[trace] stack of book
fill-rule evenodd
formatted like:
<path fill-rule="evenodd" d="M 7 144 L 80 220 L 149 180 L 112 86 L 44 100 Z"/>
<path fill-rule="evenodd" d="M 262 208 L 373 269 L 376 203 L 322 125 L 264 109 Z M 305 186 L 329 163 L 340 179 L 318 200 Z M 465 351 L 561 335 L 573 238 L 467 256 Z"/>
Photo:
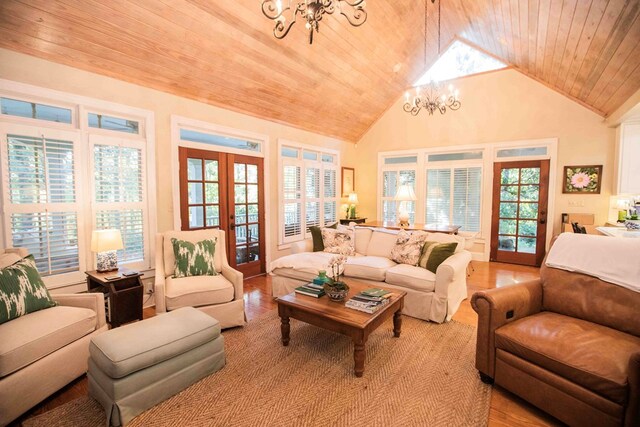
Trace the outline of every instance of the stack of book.
<path fill-rule="evenodd" d="M 308 284 L 295 288 L 295 292 L 299 294 L 305 295 L 318 298 L 326 294 L 325 293 L 323 286 L 316 284 L 312 283 L 308 283 Z"/>
<path fill-rule="evenodd" d="M 355 295 L 345 303 L 346 307 L 371 314 L 374 313 L 389 303 L 390 299 L 393 295 L 390 291 L 377 288 L 372 288 L 363 291 Z"/>

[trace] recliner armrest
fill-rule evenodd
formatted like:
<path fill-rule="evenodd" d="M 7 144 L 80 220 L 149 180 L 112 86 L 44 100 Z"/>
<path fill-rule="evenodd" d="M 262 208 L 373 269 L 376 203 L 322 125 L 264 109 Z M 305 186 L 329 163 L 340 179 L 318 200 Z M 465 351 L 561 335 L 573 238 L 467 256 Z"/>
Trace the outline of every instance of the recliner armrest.
<path fill-rule="evenodd" d="M 510 322 L 532 315 L 541 311 L 543 294 L 541 281 L 537 279 L 528 282 L 474 293 L 471 299 L 471 305 L 478 315 L 476 362 L 476 369 L 493 379 L 495 371 L 495 330 Z"/>
<path fill-rule="evenodd" d="M 630 427 L 637 426 L 637 423 L 640 418 L 640 352 L 636 352 L 630 357 L 628 374 L 629 390 L 629 398 L 625 416 L 625 420 L 624 427 Z"/>
<path fill-rule="evenodd" d="M 106 324 L 104 296 L 101 292 L 92 292 L 88 293 L 68 294 L 52 294 L 52 297 L 59 305 L 91 309 L 96 312 L 96 330 L 99 329 Z"/>

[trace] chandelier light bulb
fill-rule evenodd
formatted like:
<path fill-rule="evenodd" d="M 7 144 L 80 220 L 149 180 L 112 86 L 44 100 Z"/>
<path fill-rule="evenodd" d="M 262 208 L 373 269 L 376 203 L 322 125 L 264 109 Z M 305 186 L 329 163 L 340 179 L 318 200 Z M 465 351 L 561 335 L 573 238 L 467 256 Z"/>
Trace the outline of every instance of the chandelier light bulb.
<path fill-rule="evenodd" d="M 280 0 L 276 0 L 276 8 L 278 15 L 282 13 L 282 1 Z"/>

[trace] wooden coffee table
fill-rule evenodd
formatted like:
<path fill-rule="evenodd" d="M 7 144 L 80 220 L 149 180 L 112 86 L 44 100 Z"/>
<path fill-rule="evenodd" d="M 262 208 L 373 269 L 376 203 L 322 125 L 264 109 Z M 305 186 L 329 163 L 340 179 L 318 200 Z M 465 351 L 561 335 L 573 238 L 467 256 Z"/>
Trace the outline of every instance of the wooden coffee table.
<path fill-rule="evenodd" d="M 290 317 L 313 325 L 351 337 L 354 344 L 354 359 L 355 365 L 354 372 L 357 377 L 362 377 L 364 371 L 365 353 L 365 345 L 370 334 L 386 320 L 393 316 L 394 337 L 400 337 L 402 320 L 400 312 L 403 308 L 406 292 L 388 288 L 394 295 L 388 304 L 372 315 L 345 307 L 345 300 L 365 289 L 380 286 L 349 281 L 350 291 L 348 297 L 342 302 L 333 302 L 326 296 L 318 298 L 293 293 L 277 298 L 278 311 L 281 321 L 282 344 L 288 346 L 290 339 Z"/>

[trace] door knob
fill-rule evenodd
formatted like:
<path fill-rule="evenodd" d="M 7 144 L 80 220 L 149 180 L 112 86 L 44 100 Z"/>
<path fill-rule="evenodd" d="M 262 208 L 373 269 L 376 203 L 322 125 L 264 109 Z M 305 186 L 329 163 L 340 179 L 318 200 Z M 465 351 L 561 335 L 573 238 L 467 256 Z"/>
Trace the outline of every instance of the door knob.
<path fill-rule="evenodd" d="M 230 223 L 229 225 L 229 229 L 232 230 L 234 230 L 236 225 L 234 224 L 236 223 Z"/>

